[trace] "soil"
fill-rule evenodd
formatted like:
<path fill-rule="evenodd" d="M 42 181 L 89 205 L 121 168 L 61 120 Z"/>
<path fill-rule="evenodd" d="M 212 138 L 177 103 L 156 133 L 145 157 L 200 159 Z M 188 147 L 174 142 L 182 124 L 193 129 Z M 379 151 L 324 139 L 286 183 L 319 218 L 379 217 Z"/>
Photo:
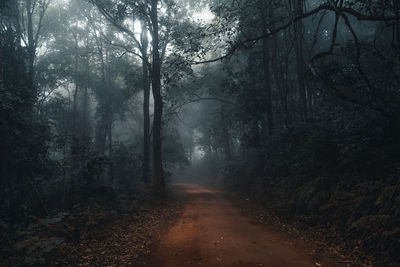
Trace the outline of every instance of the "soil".
<path fill-rule="evenodd" d="M 110 213 L 111 207 L 95 208 L 96 204 L 85 213 L 81 212 L 59 220 L 47 219 L 48 223 L 39 228 L 40 222 L 35 224 L 39 230 L 34 230 L 35 236 L 25 238 L 16 244 L 28 244 L 17 251 L 14 256 L 0 266 L 149 266 L 160 267 L 201 266 L 211 267 L 216 266 L 251 266 L 288 267 L 325 266 L 329 267 L 368 266 L 348 257 L 337 248 L 331 246 L 321 238 L 309 238 L 300 231 L 270 214 L 263 208 L 255 208 L 257 204 L 239 195 L 192 184 L 173 185 L 170 197 L 141 203 L 128 201 L 123 205 L 124 209 L 118 212 Z M 62 240 L 61 245 L 49 245 L 45 243 L 57 237 L 56 241 Z M 43 245 L 45 253 L 31 249 Z M 76 231 L 80 233 L 77 237 L 73 238 Z"/>
<path fill-rule="evenodd" d="M 154 246 L 151 252 L 142 263 L 147 266 L 167 267 L 190 266 L 249 266 L 288 267 L 293 266 L 300 267 L 323 266 L 331 267 L 336 266 L 354 266 L 340 259 L 315 252 L 320 250 L 315 244 L 307 242 L 299 238 L 294 238 L 270 225 L 261 224 L 256 218 L 241 210 L 236 203 L 232 202 L 228 194 L 224 192 L 207 188 L 199 185 L 186 184 L 180 186 L 182 194 L 186 195 L 186 202 L 182 216 L 173 227 L 169 228 L 160 238 L 158 245 Z"/>

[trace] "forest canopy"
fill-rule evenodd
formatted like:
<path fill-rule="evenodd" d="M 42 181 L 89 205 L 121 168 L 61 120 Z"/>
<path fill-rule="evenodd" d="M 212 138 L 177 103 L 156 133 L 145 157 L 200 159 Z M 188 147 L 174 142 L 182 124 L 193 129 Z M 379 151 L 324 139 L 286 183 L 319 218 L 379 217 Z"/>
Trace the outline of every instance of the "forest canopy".
<path fill-rule="evenodd" d="M 348 216 L 350 221 L 339 223 L 345 230 L 354 227 L 365 216 L 392 215 L 386 230 L 393 230 L 400 221 L 398 203 L 399 196 L 400 111 L 400 3 L 395 0 L 374 1 L 368 0 L 187 0 L 2 0 L 0 4 L 0 137 L 1 217 L 11 224 L 64 211 L 72 211 L 97 195 L 122 195 L 141 200 L 152 194 L 164 195 L 171 179 L 188 175 L 235 190 L 251 191 L 282 213 L 316 215 L 319 222 Z M 400 249 L 391 247 L 398 231 L 382 243 L 393 258 Z M 391 192 L 386 203 L 379 202 Z M 338 197 L 338 192 L 346 192 L 345 197 Z M 349 207 L 339 212 L 341 205 Z M 376 240 L 369 240 L 371 248 Z"/>

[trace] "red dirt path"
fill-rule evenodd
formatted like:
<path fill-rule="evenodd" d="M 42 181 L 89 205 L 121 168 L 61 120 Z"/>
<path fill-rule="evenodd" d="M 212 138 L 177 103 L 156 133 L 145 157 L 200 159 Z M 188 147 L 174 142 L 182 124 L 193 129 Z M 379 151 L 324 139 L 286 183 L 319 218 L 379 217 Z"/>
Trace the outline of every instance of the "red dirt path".
<path fill-rule="evenodd" d="M 289 242 L 286 234 L 256 222 L 249 217 L 241 215 L 240 210 L 224 197 L 224 193 L 197 185 L 183 185 L 183 190 L 188 198 L 183 215 L 173 227 L 165 234 L 161 238 L 160 242 L 148 259 L 148 266 L 166 267 L 195 266 L 257 266 L 280 267 L 347 266 L 327 258 L 323 260 L 316 261 L 310 253 L 313 249 L 312 245 L 305 243 L 301 240 L 293 240 Z"/>

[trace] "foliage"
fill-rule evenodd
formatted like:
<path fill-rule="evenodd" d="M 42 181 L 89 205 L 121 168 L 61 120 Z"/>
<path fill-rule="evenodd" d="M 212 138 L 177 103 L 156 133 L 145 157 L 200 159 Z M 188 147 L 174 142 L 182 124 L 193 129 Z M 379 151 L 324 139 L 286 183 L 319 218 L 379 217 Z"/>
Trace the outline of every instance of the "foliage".
<path fill-rule="evenodd" d="M 32 209 L 34 205 L 37 205 L 37 199 L 35 199 L 33 187 L 35 182 L 33 177 L 49 173 L 48 150 L 48 142 L 50 138 L 49 130 L 47 122 L 33 113 L 35 97 L 34 93 L 29 86 L 28 79 L 24 67 L 24 53 L 17 45 L 18 38 L 13 30 L 9 29 L 0 34 L 0 51 L 2 60 L 2 75 L 0 83 L 0 122 L 1 126 L 0 133 L 1 137 L 0 144 L 0 168 L 2 175 L 1 192 L 1 200 L 3 204 L 1 208 L 3 212 L 9 212 L 9 216 L 14 220 L 18 219 L 24 211 L 20 210 L 22 206 Z M 33 195 L 35 204 L 27 205 Z"/>
<path fill-rule="evenodd" d="M 172 175 L 197 162 L 199 169 L 220 170 L 217 182 L 231 189 L 253 193 L 280 214 L 292 215 L 310 224 L 327 224 L 333 221 L 346 235 L 358 237 L 370 231 L 383 238 L 364 238 L 365 249 L 384 248 L 394 257 L 399 248 L 393 244 L 400 233 L 395 226 L 399 223 L 398 198 L 400 139 L 399 48 L 400 44 L 399 7 L 397 1 L 316 1 L 232 0 L 188 1 L 176 0 L 138 1 L 101 0 L 37 1 L 0 1 L 0 137 L 1 213 L 10 222 L 78 208 L 104 196 L 104 201 L 115 201 L 118 194 L 140 199 L 149 193 L 150 167 L 153 172 L 153 183 L 160 193 L 164 188 L 163 168 Z M 207 21 L 196 21 L 195 16 L 204 11 L 213 13 Z M 205 172 L 198 171 L 198 176 L 211 175 Z"/>

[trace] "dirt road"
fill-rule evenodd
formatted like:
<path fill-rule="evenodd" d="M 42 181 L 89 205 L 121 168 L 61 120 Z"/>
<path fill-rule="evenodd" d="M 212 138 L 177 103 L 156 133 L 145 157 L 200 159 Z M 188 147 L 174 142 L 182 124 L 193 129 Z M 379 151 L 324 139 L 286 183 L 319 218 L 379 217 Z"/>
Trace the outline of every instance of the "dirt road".
<path fill-rule="evenodd" d="M 238 208 L 225 198 L 223 193 L 215 190 L 211 190 L 197 185 L 184 185 L 184 192 L 189 196 L 182 218 L 165 234 L 161 238 L 159 245 L 150 256 L 149 265 L 158 267 L 167 266 L 175 267 L 184 266 L 255 266 L 281 267 L 290 266 L 296 267 L 325 266 L 347 266 L 336 262 L 314 259 L 310 252 L 314 248 L 300 240 L 288 240 L 287 235 L 272 228 L 258 223 L 246 216 L 242 216 Z"/>

